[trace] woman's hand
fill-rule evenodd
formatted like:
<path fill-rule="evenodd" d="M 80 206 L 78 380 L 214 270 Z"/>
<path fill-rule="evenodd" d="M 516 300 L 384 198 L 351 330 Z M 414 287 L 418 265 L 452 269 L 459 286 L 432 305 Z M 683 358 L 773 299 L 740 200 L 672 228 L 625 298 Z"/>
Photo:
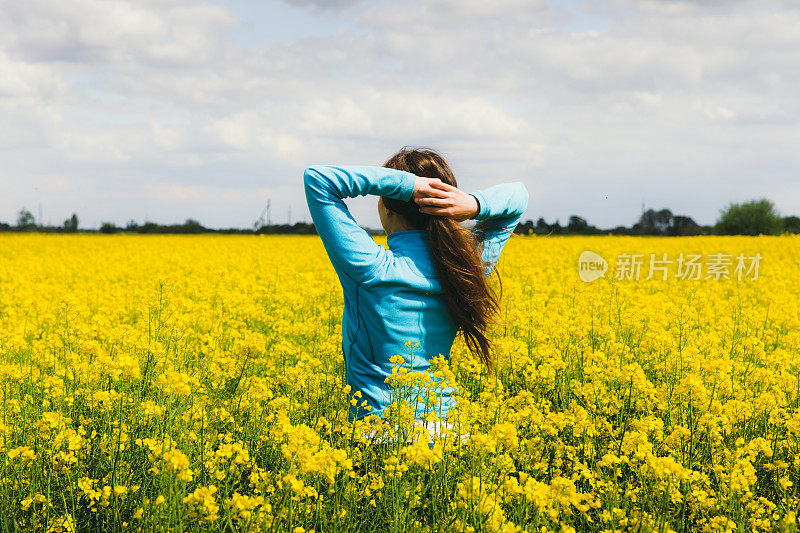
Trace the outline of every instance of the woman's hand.
<path fill-rule="evenodd" d="M 473 196 L 455 187 L 443 182 L 438 178 L 431 178 L 417 177 L 414 192 L 412 196 L 418 204 L 420 212 L 437 216 L 444 216 L 458 221 L 462 221 L 473 218 L 479 213 L 479 205 L 477 199 Z"/>

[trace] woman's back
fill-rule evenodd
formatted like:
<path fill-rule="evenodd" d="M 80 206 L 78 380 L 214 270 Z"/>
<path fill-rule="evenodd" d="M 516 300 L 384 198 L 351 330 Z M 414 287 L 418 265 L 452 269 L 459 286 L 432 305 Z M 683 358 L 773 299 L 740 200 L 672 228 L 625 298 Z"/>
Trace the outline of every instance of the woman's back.
<path fill-rule="evenodd" d="M 447 360 L 458 328 L 451 317 L 431 252 L 428 232 L 424 230 L 394 231 L 387 236 L 388 249 L 377 244 L 353 219 L 342 199 L 370 194 L 410 201 L 417 177 L 409 172 L 374 166 L 313 166 L 306 169 L 304 180 L 307 199 L 312 218 L 343 288 L 344 306 L 342 325 L 342 346 L 345 363 L 345 379 L 354 392 L 361 390 L 361 397 L 351 409 L 350 420 L 373 414 L 382 415 L 391 402 L 392 392 L 385 380 L 392 372 L 392 356 L 399 355 L 416 371 L 424 371 L 430 366 L 429 359 L 441 354 Z M 528 192 L 520 181 L 470 193 L 477 199 L 479 209 L 474 218 L 488 222 L 482 233 L 481 259 L 486 267 L 485 276 L 489 275 L 503 247 L 527 206 Z M 443 418 L 454 403 L 451 388 L 437 388 L 438 399 L 435 411 Z M 419 404 L 416 416 L 426 412 L 424 404 Z"/>
<path fill-rule="evenodd" d="M 402 355 L 406 365 L 416 371 L 426 371 L 430 366 L 429 359 L 441 354 L 448 358 L 458 328 L 451 319 L 431 254 L 427 232 L 423 230 L 407 230 L 391 233 L 387 238 L 388 252 L 384 263 L 375 270 L 374 275 L 349 291 L 352 301 L 345 303 L 348 326 L 342 330 L 347 336 L 342 343 L 349 348 L 345 353 L 347 381 L 356 391 L 360 389 L 372 407 L 372 413 L 380 415 L 390 402 L 390 395 L 385 380 L 392 372 L 391 355 Z M 442 404 L 436 408 L 443 416 L 452 404 L 451 389 L 438 390 Z M 417 405 L 417 416 L 421 416 L 429 410 L 423 405 Z M 415 387 L 409 399 L 414 400 L 419 389 Z M 362 409 L 354 417 L 364 416 L 367 412 Z"/>

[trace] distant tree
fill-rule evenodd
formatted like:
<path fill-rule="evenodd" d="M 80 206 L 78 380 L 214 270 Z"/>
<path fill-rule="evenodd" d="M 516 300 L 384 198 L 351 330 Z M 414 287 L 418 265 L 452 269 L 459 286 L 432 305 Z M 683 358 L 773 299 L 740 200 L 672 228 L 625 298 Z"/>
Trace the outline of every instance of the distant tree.
<path fill-rule="evenodd" d="M 197 220 L 191 219 L 187 219 L 183 225 L 183 232 L 188 233 L 201 233 L 205 231 L 205 229 Z"/>
<path fill-rule="evenodd" d="M 701 228 L 692 218 L 680 215 L 676 215 L 672 217 L 672 222 L 666 231 L 666 235 L 677 236 L 688 236 L 699 235 L 701 232 Z"/>
<path fill-rule="evenodd" d="M 313 223 L 298 222 L 292 225 L 286 224 L 277 225 L 275 224 L 262 226 L 254 233 L 261 234 L 317 234 L 316 228 Z M 380 234 L 380 232 L 373 232 L 373 234 Z"/>
<path fill-rule="evenodd" d="M 760 199 L 738 204 L 731 204 L 721 211 L 721 215 L 715 226 L 715 233 L 725 235 L 753 235 L 764 234 L 769 235 L 778 234 L 782 229 L 782 221 L 771 202 L 766 199 Z"/>
<path fill-rule="evenodd" d="M 131 232 L 135 232 L 139 230 L 139 225 L 135 220 L 131 220 L 126 224 L 125 231 Z"/>
<path fill-rule="evenodd" d="M 138 233 L 159 233 L 159 228 L 162 227 L 153 222 L 148 221 L 138 227 Z"/>
<path fill-rule="evenodd" d="M 642 213 L 638 222 L 633 225 L 633 229 L 641 233 L 653 233 L 655 226 L 655 212 L 653 209 L 649 209 Z"/>
<path fill-rule="evenodd" d="M 673 216 L 672 212 L 668 209 L 663 209 L 656 212 L 655 217 L 655 221 L 656 229 L 662 234 L 666 232 L 669 227 L 673 225 Z"/>
<path fill-rule="evenodd" d="M 785 232 L 797 234 L 800 233 L 800 217 L 794 216 L 790 216 L 782 218 L 783 230 Z"/>
<path fill-rule="evenodd" d="M 565 233 L 589 235 L 603 233 L 603 231 L 594 226 L 589 224 L 584 218 L 574 215 L 569 218 Z"/>
<path fill-rule="evenodd" d="M 610 234 L 617 235 L 634 235 L 640 233 L 640 231 L 624 226 L 618 226 L 608 231 Z M 639 225 L 635 224 L 634 228 Z"/>
<path fill-rule="evenodd" d="M 656 211 L 652 209 L 647 209 L 641 216 L 638 223 L 634 225 L 633 229 L 643 234 L 652 235 L 661 235 L 666 234 L 668 230 L 673 224 L 673 213 L 668 209 L 663 209 Z"/>
<path fill-rule="evenodd" d="M 114 223 L 107 222 L 103 222 L 100 227 L 99 231 L 102 233 L 109 234 L 116 233 L 120 230 L 119 229 Z"/>
<path fill-rule="evenodd" d="M 18 230 L 23 231 L 28 231 L 32 230 L 36 228 L 36 223 L 34 215 L 29 211 L 24 208 L 19 211 L 16 226 Z"/>
<path fill-rule="evenodd" d="M 568 233 L 574 233 L 583 234 L 587 233 L 589 225 L 585 219 L 575 215 L 569 217 L 567 228 L 566 228 Z"/>
<path fill-rule="evenodd" d="M 63 227 L 65 232 L 77 232 L 79 224 L 78 218 L 76 214 L 72 214 L 70 218 L 64 221 Z"/>
<path fill-rule="evenodd" d="M 524 222 L 517 225 L 514 230 L 514 233 L 525 235 L 527 235 L 533 232 L 533 224 L 532 220 L 528 220 Z"/>
<path fill-rule="evenodd" d="M 545 235 L 550 233 L 551 229 L 549 224 L 547 224 L 544 218 L 542 216 L 537 220 L 535 228 L 535 232 L 540 235 Z"/>

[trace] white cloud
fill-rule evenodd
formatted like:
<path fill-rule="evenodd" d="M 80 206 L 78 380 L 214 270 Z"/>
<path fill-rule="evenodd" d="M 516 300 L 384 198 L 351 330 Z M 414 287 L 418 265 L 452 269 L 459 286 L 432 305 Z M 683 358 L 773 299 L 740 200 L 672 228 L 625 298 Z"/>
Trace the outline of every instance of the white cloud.
<path fill-rule="evenodd" d="M 3 42 L 8 49 L 26 59 L 37 61 L 62 61 L 86 64 L 105 63 L 149 62 L 166 66 L 179 66 L 201 62 L 217 48 L 213 33 L 220 28 L 234 25 L 235 19 L 222 7 L 182 0 L 172 0 L 161 2 L 147 2 L 88 0 L 72 0 L 68 2 L 53 2 L 49 0 L 27 0 L 23 2 L 6 0 L 1 3 L 3 23 L 7 30 Z"/>
<path fill-rule="evenodd" d="M 733 196 L 751 191 L 752 176 L 758 175 L 763 194 L 774 198 L 783 212 L 800 211 L 800 193 L 783 185 L 800 167 L 793 140 L 800 137 L 800 75 L 796 68 L 800 46 L 800 13 L 787 2 L 700 2 L 629 0 L 583 3 L 583 12 L 569 12 L 543 0 L 481 0 L 288 1 L 320 25 L 315 37 L 242 45 L 235 38 L 243 24 L 224 6 L 192 1 L 0 0 L 0 147 L 5 153 L 0 183 L 18 182 L 13 195 L 0 198 L 0 220 L 11 220 L 22 202 L 36 197 L 24 182 L 47 174 L 89 185 L 69 198 L 107 198 L 120 222 L 145 215 L 170 221 L 193 217 L 206 224 L 234 225 L 243 210 L 260 210 L 254 190 L 267 188 L 301 214 L 304 207 L 298 172 L 309 163 L 380 163 L 404 144 L 433 146 L 447 153 L 466 188 L 513 178 L 526 180 L 535 197 L 528 217 L 565 218 L 577 213 L 600 225 L 631 224 L 645 196 L 708 223 Z M 181 213 L 169 211 L 167 197 L 181 198 Z M 696 192 L 675 189 L 689 177 Z M 378 224 L 371 209 L 365 224 Z M 64 205 L 64 217 L 76 208 Z"/>
<path fill-rule="evenodd" d="M 324 10 L 339 10 L 356 5 L 362 2 L 364 0 L 283 0 L 288 4 L 300 7 L 309 7 Z"/>
<path fill-rule="evenodd" d="M 766 8 L 787 9 L 795 9 L 799 7 L 795 1 L 791 0 L 614 0 L 618 5 L 629 6 L 641 11 L 655 13 L 661 16 L 667 15 L 680 16 L 691 16 L 704 13 L 717 13 L 725 15 L 730 14 L 733 9 L 762 9 Z"/>

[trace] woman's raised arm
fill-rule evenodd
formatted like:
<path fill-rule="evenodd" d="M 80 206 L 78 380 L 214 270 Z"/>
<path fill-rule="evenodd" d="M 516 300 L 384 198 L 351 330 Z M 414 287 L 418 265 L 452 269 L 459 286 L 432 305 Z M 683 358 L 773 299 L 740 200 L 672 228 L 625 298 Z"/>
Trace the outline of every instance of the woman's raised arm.
<path fill-rule="evenodd" d="M 515 229 L 528 205 L 529 194 L 525 185 L 520 181 L 496 185 L 484 190 L 474 191 L 470 194 L 478 200 L 479 210 L 475 217 L 479 222 L 473 229 L 478 236 L 483 235 L 482 259 L 486 265 L 486 276 L 490 275 L 501 254 L 503 248 Z"/>
<path fill-rule="evenodd" d="M 304 187 L 309 210 L 316 229 L 322 240 L 327 253 L 341 281 L 345 281 L 345 277 L 356 282 L 364 281 L 380 263 L 386 252 L 384 248 L 376 243 L 368 233 L 358 225 L 342 199 L 370 194 L 390 197 L 408 201 L 413 195 L 417 176 L 411 173 L 377 166 L 340 166 L 318 165 L 306 168 L 304 174 Z"/>

